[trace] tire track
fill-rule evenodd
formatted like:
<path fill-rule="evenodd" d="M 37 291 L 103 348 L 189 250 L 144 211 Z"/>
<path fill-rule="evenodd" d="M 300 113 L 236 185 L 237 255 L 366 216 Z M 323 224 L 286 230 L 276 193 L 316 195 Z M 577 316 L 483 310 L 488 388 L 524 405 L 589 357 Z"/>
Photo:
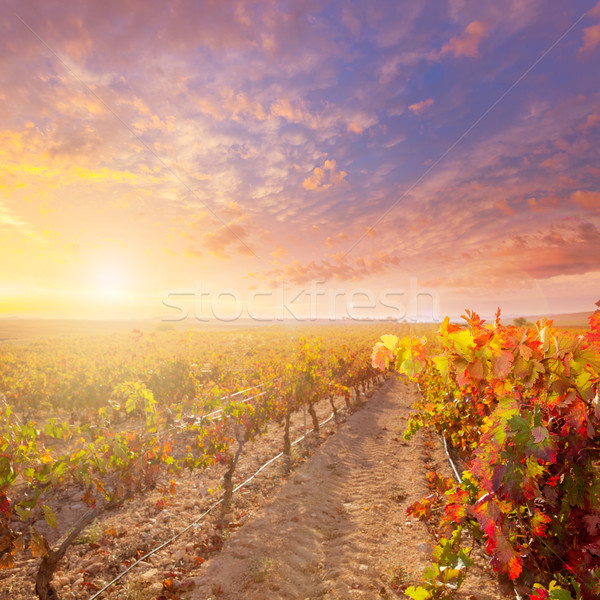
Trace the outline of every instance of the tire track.
<path fill-rule="evenodd" d="M 280 598 L 305 600 L 355 598 L 392 597 L 391 580 L 399 571 L 412 579 L 422 571 L 428 556 L 427 532 L 422 524 L 406 518 L 406 507 L 425 493 L 418 435 L 409 443 L 401 441 L 408 410 L 415 397 L 415 390 L 396 380 L 388 380 L 360 410 L 352 415 L 335 436 L 330 437 L 310 460 L 283 484 L 275 498 L 265 506 L 254 521 L 246 525 L 229 540 L 222 552 L 200 570 L 197 588 L 185 597 L 197 600 L 211 598 L 256 600 Z"/>

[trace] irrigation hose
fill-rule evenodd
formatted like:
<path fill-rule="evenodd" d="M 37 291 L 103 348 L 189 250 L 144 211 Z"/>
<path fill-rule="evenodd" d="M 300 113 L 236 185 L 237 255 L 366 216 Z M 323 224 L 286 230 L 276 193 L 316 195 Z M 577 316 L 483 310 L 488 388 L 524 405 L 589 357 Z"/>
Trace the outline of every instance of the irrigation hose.
<path fill-rule="evenodd" d="M 89 600 L 94 600 L 99 597 L 102 593 L 111 587 L 121 579 L 129 572 L 142 562 L 159 551 L 172 543 L 183 535 L 192 528 L 211 512 L 215 508 L 223 502 L 223 497 L 212 505 L 198 517 L 179 532 L 152 550 L 148 552 L 129 566 L 112 580 L 106 584 L 102 588 L 89 598 Z M 283 452 L 280 453 L 265 463 L 250 477 L 233 489 L 233 493 L 235 493 L 245 486 L 257 476 L 263 470 L 278 459 L 283 456 Z M 292 442 L 291 446 L 295 446 L 307 437 L 315 429 L 310 429 L 304 435 Z M 333 419 L 335 415 L 333 411 L 329 418 L 322 422 L 320 426 L 324 425 Z"/>
<path fill-rule="evenodd" d="M 447 443 L 446 441 L 445 432 L 443 432 L 441 436 L 446 454 L 451 467 L 458 482 L 462 484 L 462 479 L 453 461 L 449 452 Z"/>
<path fill-rule="evenodd" d="M 444 431 L 441 436 L 446 454 L 450 465 L 456 478 L 459 483 L 462 483 L 462 479 L 450 455 Z M 513 590 L 516 600 L 522 600 L 522 599 L 515 586 L 513 582 Z M 422 395 L 422 391 L 420 386 L 417 381 L 417 386 L 420 394 Z"/>

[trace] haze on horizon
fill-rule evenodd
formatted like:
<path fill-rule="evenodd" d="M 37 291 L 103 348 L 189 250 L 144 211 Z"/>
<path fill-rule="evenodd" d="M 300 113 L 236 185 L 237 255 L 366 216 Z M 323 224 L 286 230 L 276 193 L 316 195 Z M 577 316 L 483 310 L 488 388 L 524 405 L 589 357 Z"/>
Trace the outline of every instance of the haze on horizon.
<path fill-rule="evenodd" d="M 429 290 L 437 296 L 440 314 L 459 315 L 465 307 L 490 315 L 500 306 L 506 315 L 527 315 L 592 311 L 600 295 L 600 3 L 577 1 L 557 5 L 539 0 L 417 2 L 377 1 L 207 1 L 43 2 L 4 0 L 0 25 L 0 230 L 1 241 L 0 316 L 101 318 L 171 316 L 165 298 L 201 290 L 221 297 L 223 315 L 231 311 L 232 291 L 246 307 L 251 297 L 261 315 L 276 312 L 277 290 L 284 286 L 289 298 L 318 284 L 323 318 L 361 301 L 347 297 L 362 290 L 378 300 L 391 291 Z M 373 310 L 378 317 L 391 313 L 386 304 Z M 297 305 L 310 313 L 310 303 L 301 295 Z"/>

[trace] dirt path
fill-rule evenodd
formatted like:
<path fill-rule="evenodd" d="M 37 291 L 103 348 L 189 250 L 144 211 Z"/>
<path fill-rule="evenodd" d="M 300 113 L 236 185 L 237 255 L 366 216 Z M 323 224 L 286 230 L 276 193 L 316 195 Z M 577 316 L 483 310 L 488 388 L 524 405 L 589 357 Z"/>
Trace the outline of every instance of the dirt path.
<path fill-rule="evenodd" d="M 284 477 L 282 460 L 271 465 L 234 497 L 230 526 L 221 529 L 216 510 L 195 528 L 146 559 L 102 595 L 101 600 L 320 600 L 406 598 L 400 591 L 418 583 L 431 554 L 432 540 L 424 524 L 406 515 L 407 507 L 427 494 L 425 474 L 433 469 L 450 478 L 450 468 L 440 441 L 434 435 L 422 431 L 409 442 L 402 440 L 407 418 L 417 395 L 416 387 L 390 378 L 355 412 L 340 411 L 341 424 L 331 421 L 323 428 L 323 444 L 309 443 L 312 454 L 307 460 L 301 459 L 302 447 L 296 446 L 293 453 L 296 467 L 290 476 Z M 62 600 L 87 600 L 123 569 L 185 527 L 216 501 L 210 490 L 218 490 L 224 468 L 217 466 L 203 470 L 179 473 L 175 497 L 166 497 L 158 488 L 98 520 L 69 551 L 53 578 Z M 281 428 L 274 426 L 247 448 L 239 463 L 236 484 L 244 480 L 281 450 Z M 34 598 L 33 586 L 38 559 L 28 559 L 0 574 L 0 600 Z M 515 600 L 500 593 L 484 558 L 479 558 L 460 592 L 455 596 L 457 600 Z M 85 509 L 79 498 L 60 499 L 66 512 Z M 303 432 L 302 414 L 296 414 L 291 425 L 293 440 Z M 330 402 L 324 401 L 316 408 L 321 422 L 329 416 Z"/>
<path fill-rule="evenodd" d="M 184 597 L 195 600 L 219 599 L 228 600 L 307 599 L 388 598 L 397 597 L 394 583 L 416 583 L 428 561 L 431 540 L 424 525 L 406 516 L 406 507 L 426 494 L 424 461 L 432 462 L 431 451 L 424 456 L 425 440 L 421 434 L 406 444 L 402 438 L 410 406 L 415 398 L 415 390 L 398 381 L 388 380 L 367 404 L 347 420 L 336 434 L 327 440 L 316 453 L 283 484 L 273 499 L 264 506 L 255 519 L 245 525 L 228 540 L 222 552 L 206 563 L 195 578 L 196 587 Z M 475 573 L 475 581 L 459 596 L 479 600 L 490 600 L 503 597 L 489 581 L 481 581 L 486 573 Z"/>

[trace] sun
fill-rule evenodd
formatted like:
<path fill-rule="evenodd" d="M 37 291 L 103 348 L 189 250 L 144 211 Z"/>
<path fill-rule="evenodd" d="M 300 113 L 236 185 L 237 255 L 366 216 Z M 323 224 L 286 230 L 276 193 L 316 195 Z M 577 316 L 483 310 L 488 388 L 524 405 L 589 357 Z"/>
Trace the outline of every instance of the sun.
<path fill-rule="evenodd" d="M 99 298 L 106 300 L 116 300 L 123 299 L 127 294 L 127 277 L 125 272 L 119 265 L 113 264 L 107 264 L 99 267 L 95 274 L 94 280 L 95 286 L 95 295 Z"/>

